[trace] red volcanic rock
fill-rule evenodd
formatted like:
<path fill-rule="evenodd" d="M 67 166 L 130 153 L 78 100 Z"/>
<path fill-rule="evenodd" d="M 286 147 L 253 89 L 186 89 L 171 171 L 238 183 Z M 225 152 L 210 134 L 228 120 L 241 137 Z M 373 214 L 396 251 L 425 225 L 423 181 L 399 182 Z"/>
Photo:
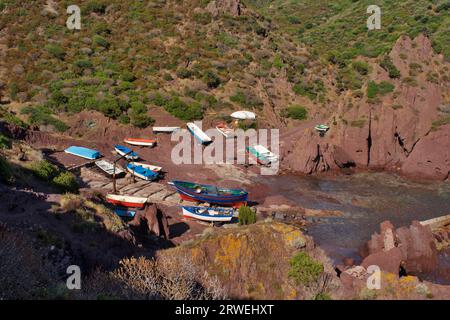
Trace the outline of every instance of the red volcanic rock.
<path fill-rule="evenodd" d="M 314 129 L 314 122 L 302 129 L 294 128 L 283 133 L 280 137 L 281 169 L 285 171 L 298 172 L 309 174 L 349 167 L 385 169 L 399 171 L 405 175 L 419 178 L 446 179 L 450 168 L 450 125 L 441 126 L 438 130 L 432 131 L 433 122 L 441 118 L 438 107 L 444 103 L 443 97 L 448 89 L 447 85 L 429 81 L 426 75 L 430 73 L 439 73 L 446 64 L 443 57 L 434 53 L 430 41 L 427 37 L 421 35 L 413 40 L 407 37 L 400 38 L 392 49 L 390 56 L 394 64 L 400 71 L 403 77 L 409 77 L 410 64 L 417 63 L 421 64 L 422 72 L 415 77 L 416 85 L 407 84 L 398 79 L 390 79 L 388 73 L 377 64 L 373 64 L 370 79 L 376 82 L 388 81 L 395 86 L 395 94 L 377 95 L 378 100 L 370 103 L 364 99 L 352 102 L 359 107 L 347 108 L 349 95 L 341 95 L 330 106 L 335 112 L 327 115 L 328 119 L 316 120 L 315 123 L 327 123 L 331 128 L 322 138 Z M 439 63 L 428 63 L 434 61 Z"/>
<path fill-rule="evenodd" d="M 207 5 L 206 10 L 210 12 L 212 16 L 216 17 L 220 14 L 228 14 L 232 16 L 239 16 L 241 13 L 241 7 L 240 0 L 213 0 Z"/>
<path fill-rule="evenodd" d="M 364 259 L 361 264 L 366 270 L 369 266 L 374 265 L 378 266 L 383 271 L 392 273 L 398 275 L 401 262 L 403 257 L 402 252 L 399 248 L 394 248 L 388 251 L 381 251 L 371 254 Z"/>
<path fill-rule="evenodd" d="M 437 256 L 437 251 L 433 235 L 429 227 L 421 225 L 418 221 L 414 221 L 410 227 L 403 227 L 395 229 L 389 221 L 385 221 L 380 225 L 381 233 L 375 233 L 361 251 L 362 256 L 365 257 L 362 264 L 365 267 L 371 264 L 378 265 L 382 270 L 391 272 L 398 273 L 401 262 L 407 273 L 411 273 L 415 274 L 434 270 L 438 263 Z"/>
<path fill-rule="evenodd" d="M 450 170 L 450 125 L 446 125 L 435 131 L 432 131 L 420 140 L 415 147 L 414 151 L 405 161 L 401 169 L 402 173 L 409 176 L 414 176 L 431 178 L 435 178 L 443 180 L 448 177 Z"/>
<path fill-rule="evenodd" d="M 24 138 L 26 134 L 26 130 L 14 124 L 9 123 L 2 121 L 0 121 L 0 133 L 1 133 L 5 135 L 14 139 L 19 139 L 19 140 Z"/>
<path fill-rule="evenodd" d="M 155 204 L 153 204 L 148 206 L 144 211 L 137 212 L 133 220 L 128 224 L 143 234 L 150 235 L 155 235 L 167 239 L 169 235 L 169 231 L 168 222 L 166 216 L 159 210 Z"/>

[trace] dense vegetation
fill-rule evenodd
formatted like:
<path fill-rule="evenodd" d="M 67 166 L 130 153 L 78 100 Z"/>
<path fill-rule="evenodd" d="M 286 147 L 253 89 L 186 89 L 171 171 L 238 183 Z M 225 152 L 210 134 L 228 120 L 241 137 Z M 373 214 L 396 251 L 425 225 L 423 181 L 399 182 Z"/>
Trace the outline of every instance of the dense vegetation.
<path fill-rule="evenodd" d="M 78 192 L 79 187 L 76 178 L 72 173 L 65 171 L 60 170 L 54 165 L 45 160 L 41 160 L 33 163 L 29 166 L 34 175 L 40 179 L 49 182 L 56 187 L 62 192 L 70 192 L 74 193 Z"/>
<path fill-rule="evenodd" d="M 256 222 L 256 213 L 249 207 L 245 206 L 241 206 L 239 209 L 239 224 L 242 225 L 247 225 L 252 224 Z"/>
<path fill-rule="evenodd" d="M 322 264 L 315 260 L 310 257 L 306 252 L 300 252 L 293 256 L 290 262 L 291 268 L 289 272 L 289 277 L 293 278 L 297 284 L 302 284 L 306 286 L 313 282 L 317 282 L 320 275 L 324 272 L 324 268 Z"/>

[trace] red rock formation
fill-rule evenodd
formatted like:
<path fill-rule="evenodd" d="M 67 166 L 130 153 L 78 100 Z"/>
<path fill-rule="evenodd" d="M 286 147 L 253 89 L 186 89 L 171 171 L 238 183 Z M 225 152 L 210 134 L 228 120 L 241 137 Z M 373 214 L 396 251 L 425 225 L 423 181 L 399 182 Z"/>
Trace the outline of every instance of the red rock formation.
<path fill-rule="evenodd" d="M 427 78 L 427 74 L 439 71 L 446 63 L 442 57 L 434 54 L 429 39 L 421 35 L 413 40 L 405 36 L 399 39 L 390 53 L 391 59 L 401 73 L 403 79 L 409 76 L 409 67 L 411 63 L 420 63 L 422 70 L 415 78 L 417 85 L 407 84 L 400 79 L 390 79 L 387 72 L 377 64 L 373 64 L 371 79 L 377 82 L 388 81 L 395 85 L 395 93 L 379 97 L 379 101 L 371 104 L 363 99 L 357 102 L 357 106 L 348 110 L 344 107 L 347 103 L 348 95 L 341 95 L 336 102 L 336 111 L 325 122 L 330 124 L 330 130 L 322 137 L 311 127 L 304 130 L 293 129 L 284 132 L 280 138 L 281 144 L 281 170 L 299 172 L 308 174 L 348 167 L 369 168 L 377 168 L 398 171 L 406 175 L 421 178 L 446 179 L 450 169 L 450 125 L 443 125 L 432 130 L 433 122 L 441 118 L 438 107 L 443 104 L 448 88 L 445 83 L 436 83 Z"/>
<path fill-rule="evenodd" d="M 155 235 L 167 239 L 169 236 L 169 231 L 168 222 L 166 216 L 159 210 L 155 204 L 151 204 L 143 211 L 138 211 L 134 218 L 129 224 L 143 234 L 148 235 Z"/>
<path fill-rule="evenodd" d="M 389 221 L 385 221 L 380 225 L 381 233 L 375 233 L 361 251 L 361 253 L 365 258 L 361 264 L 366 268 L 370 265 L 378 265 L 382 270 L 393 273 L 398 273 L 401 263 L 408 273 L 417 274 L 417 273 L 433 271 L 437 265 L 437 251 L 433 235 L 429 227 L 421 225 L 418 221 L 414 221 L 410 227 L 403 227 L 395 229 Z"/>
<path fill-rule="evenodd" d="M 241 5 L 240 0 L 212 0 L 208 5 L 206 8 L 211 14 L 214 17 L 220 14 L 228 14 L 232 16 L 239 16 L 241 13 Z"/>

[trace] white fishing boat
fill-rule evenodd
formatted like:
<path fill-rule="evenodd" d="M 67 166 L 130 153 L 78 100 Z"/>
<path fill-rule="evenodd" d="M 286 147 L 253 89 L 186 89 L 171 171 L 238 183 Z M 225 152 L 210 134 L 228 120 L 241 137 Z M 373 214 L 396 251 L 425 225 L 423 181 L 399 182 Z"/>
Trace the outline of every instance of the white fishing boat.
<path fill-rule="evenodd" d="M 114 164 L 106 160 L 98 160 L 100 161 L 96 161 L 95 164 L 102 172 L 109 176 L 113 176 L 114 172 Z M 115 169 L 115 174 L 116 176 L 120 176 L 125 174 L 125 172 L 120 166 L 116 164 Z"/>
<path fill-rule="evenodd" d="M 131 145 L 140 146 L 147 146 L 152 147 L 156 145 L 157 141 L 152 139 L 131 138 L 126 138 L 125 140 L 124 138 L 124 142 Z"/>
<path fill-rule="evenodd" d="M 144 163 L 140 162 L 131 162 L 132 165 L 137 166 L 141 166 L 148 169 L 152 171 L 159 172 L 162 170 L 162 167 Z"/>
<path fill-rule="evenodd" d="M 188 122 L 187 125 L 188 129 L 199 142 L 203 144 L 207 144 L 212 142 L 212 139 L 195 124 L 196 123 Z"/>
<path fill-rule="evenodd" d="M 226 139 L 233 138 L 235 137 L 235 133 L 234 129 L 230 128 L 226 123 L 221 123 L 217 125 L 216 128 Z"/>
<path fill-rule="evenodd" d="M 171 127 L 167 126 L 168 127 L 153 127 L 152 129 L 154 133 L 171 133 L 175 131 L 180 129 L 180 127 L 175 126 Z"/>
<path fill-rule="evenodd" d="M 182 206 L 183 217 L 192 218 L 203 221 L 214 222 L 227 222 L 231 221 L 234 215 L 234 209 L 230 208 L 201 207 L 187 206 Z"/>
<path fill-rule="evenodd" d="M 248 111 L 237 111 L 233 113 L 232 112 L 231 117 L 232 117 L 239 120 L 252 120 L 256 119 L 256 117 L 255 113 Z"/>
<path fill-rule="evenodd" d="M 279 159 L 277 155 L 273 153 L 265 147 L 261 145 L 255 145 L 251 147 L 247 147 L 247 151 L 248 151 L 250 155 L 256 159 L 258 163 L 265 165 L 269 165 L 269 164 L 277 162 Z"/>

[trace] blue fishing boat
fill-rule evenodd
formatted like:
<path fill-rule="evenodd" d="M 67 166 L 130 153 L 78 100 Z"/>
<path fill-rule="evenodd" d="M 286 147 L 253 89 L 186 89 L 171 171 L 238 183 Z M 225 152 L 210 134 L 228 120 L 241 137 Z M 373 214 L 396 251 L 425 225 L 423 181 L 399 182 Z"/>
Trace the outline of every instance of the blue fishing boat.
<path fill-rule="evenodd" d="M 189 218 L 193 218 L 198 220 L 214 222 L 227 222 L 231 221 L 234 215 L 234 209 L 230 208 L 203 207 L 195 206 L 182 206 L 183 216 Z"/>
<path fill-rule="evenodd" d="M 136 165 L 130 162 L 127 166 L 127 170 L 131 173 L 140 178 L 144 180 L 151 181 L 156 180 L 158 177 L 158 172 L 151 170 L 148 168 L 141 165 Z"/>
<path fill-rule="evenodd" d="M 136 152 L 131 151 L 133 150 L 123 146 L 119 145 L 115 145 L 114 147 L 116 152 L 120 155 L 123 156 L 125 156 L 126 159 L 132 160 L 136 160 L 140 157 L 139 156 Z"/>
<path fill-rule="evenodd" d="M 201 184 L 183 181 L 173 181 L 169 183 L 174 186 L 182 199 L 187 201 L 200 202 L 204 202 L 228 206 L 239 207 L 247 202 L 248 192 L 242 189 L 233 189 L 223 188 L 211 185 Z"/>
<path fill-rule="evenodd" d="M 100 158 L 101 156 L 100 152 L 95 150 L 77 146 L 72 146 L 66 149 L 65 148 L 65 153 L 71 154 L 77 156 L 87 159 L 92 160 Z"/>
<path fill-rule="evenodd" d="M 132 210 L 129 210 L 125 208 L 115 208 L 114 211 L 117 215 L 123 218 L 127 218 L 132 219 L 136 215 L 136 211 Z"/>

